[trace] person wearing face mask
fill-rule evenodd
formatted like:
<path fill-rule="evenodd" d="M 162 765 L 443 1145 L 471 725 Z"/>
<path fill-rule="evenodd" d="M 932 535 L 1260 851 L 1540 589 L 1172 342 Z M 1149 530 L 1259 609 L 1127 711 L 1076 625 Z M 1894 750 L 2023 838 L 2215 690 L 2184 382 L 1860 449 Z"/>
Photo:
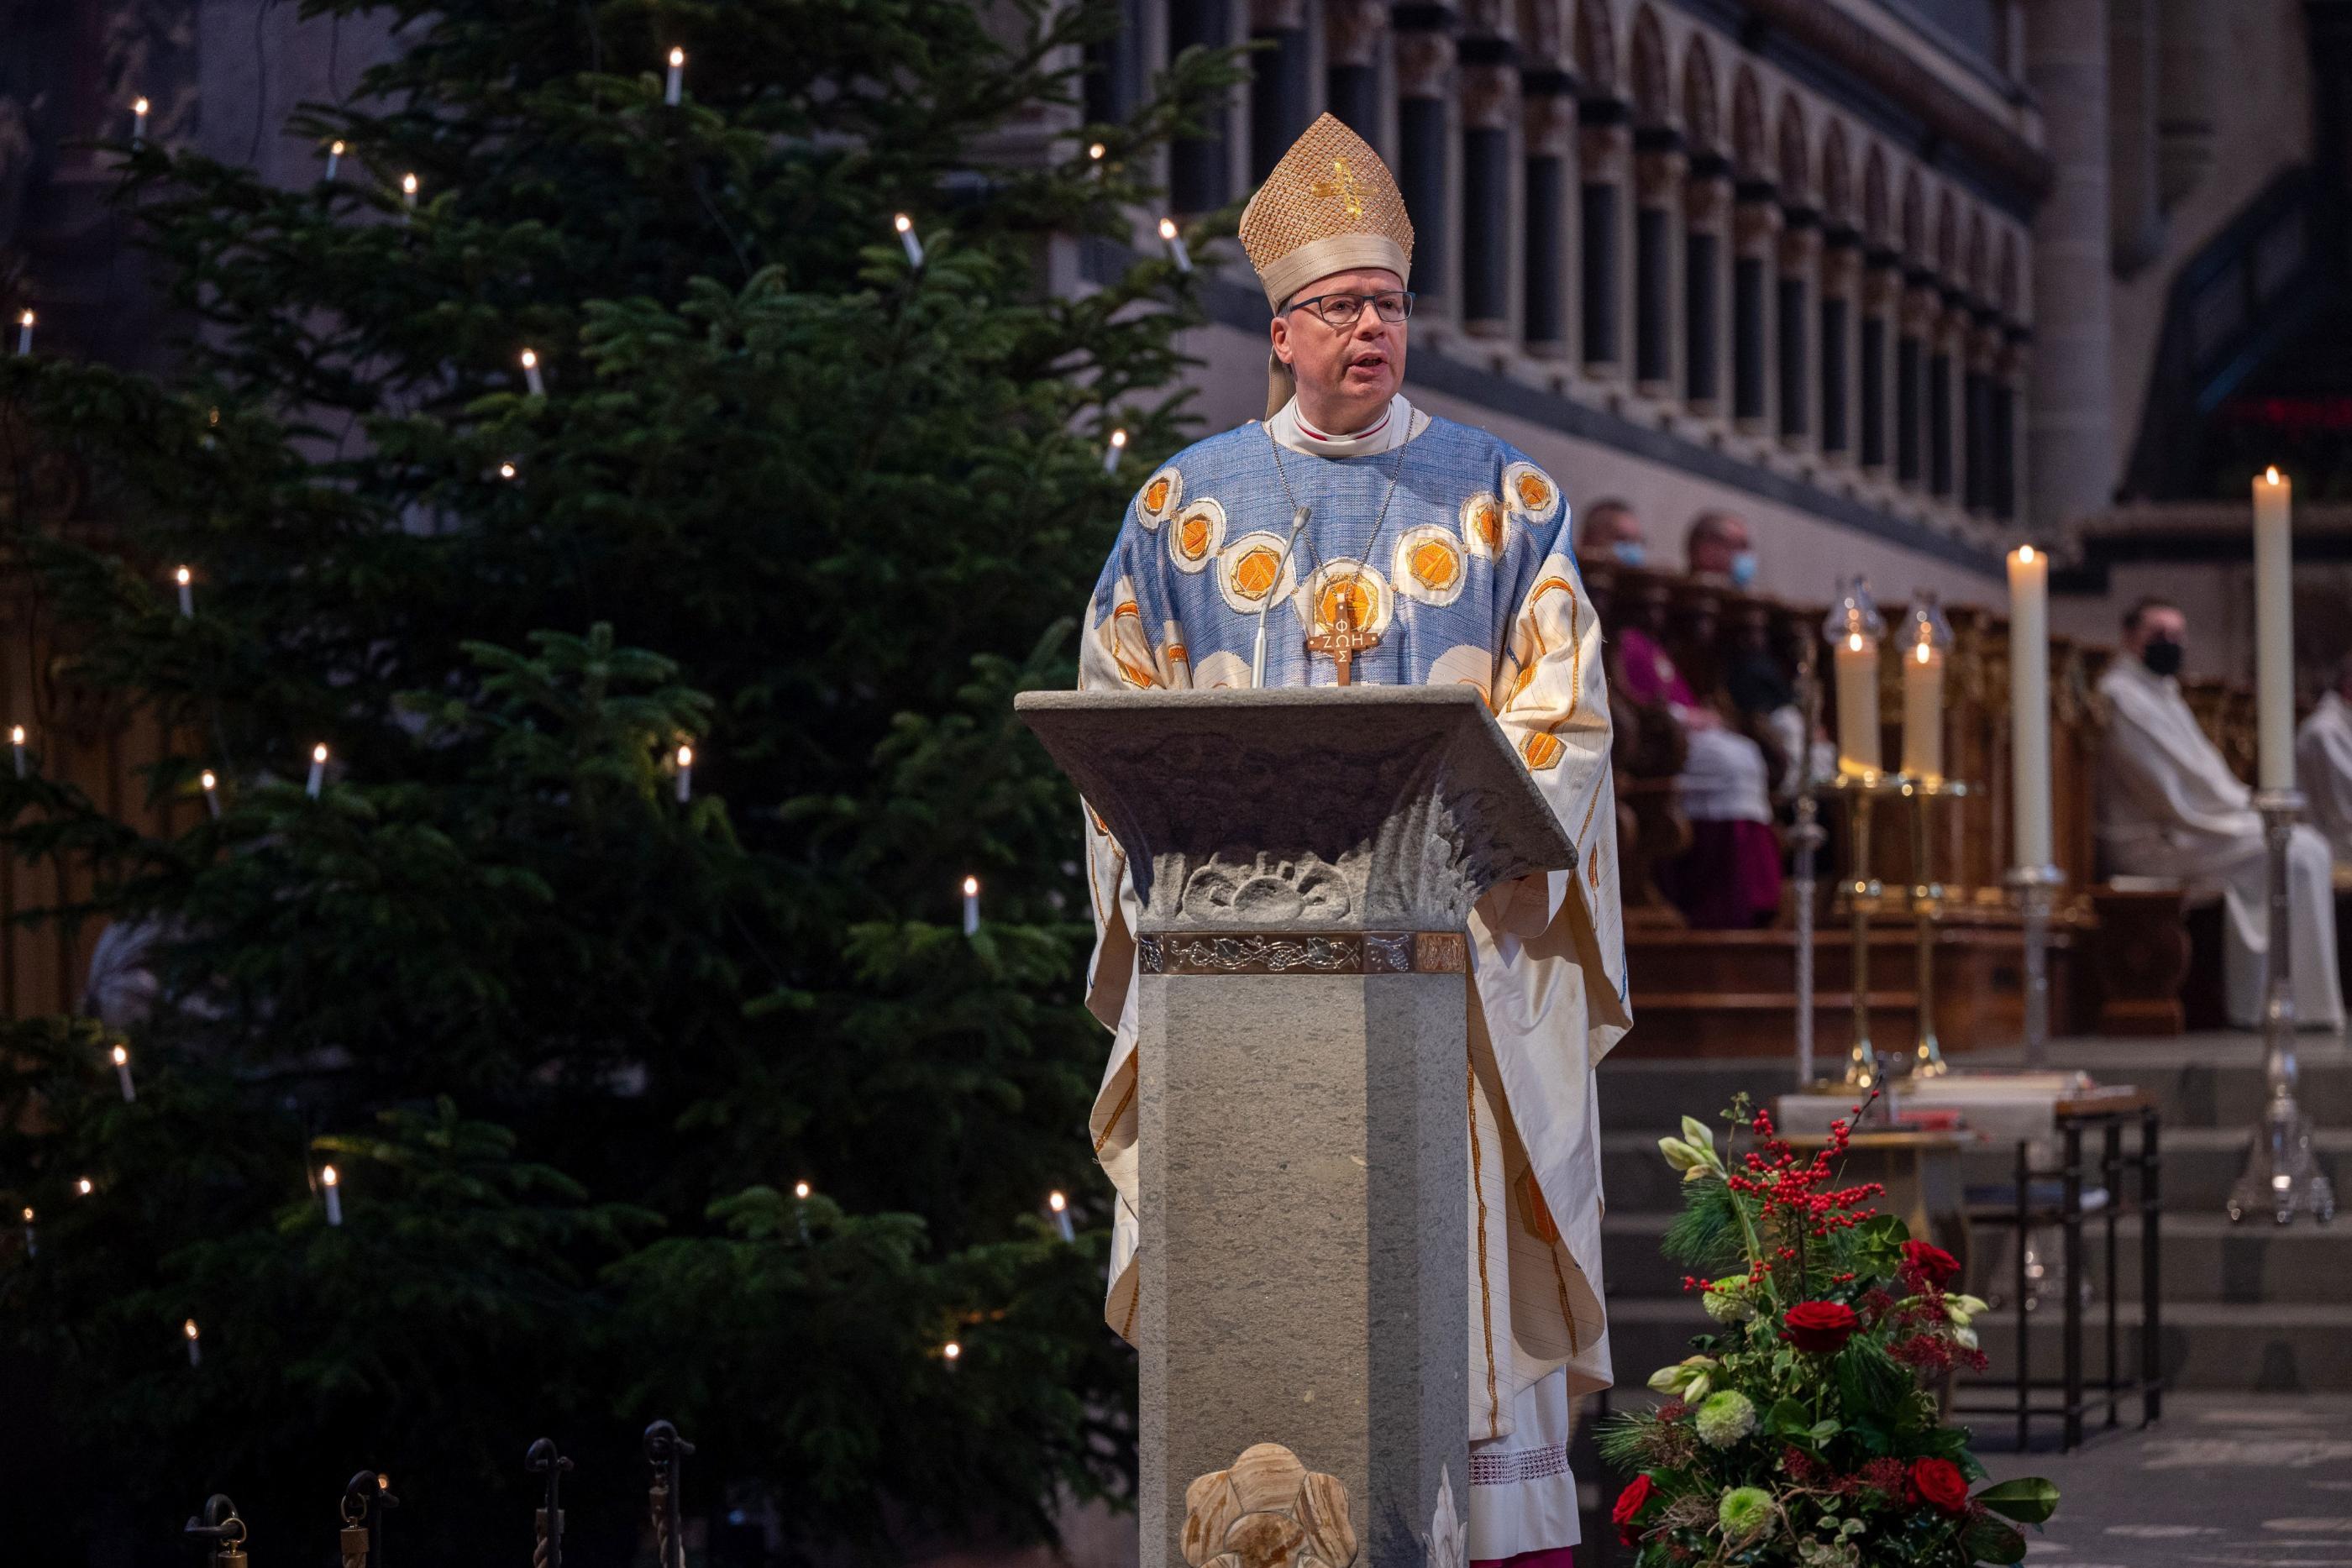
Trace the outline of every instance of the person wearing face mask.
<path fill-rule="evenodd" d="M 1742 591 L 1754 589 L 1759 570 L 1759 558 L 1751 544 L 1748 525 L 1737 514 L 1711 509 L 1700 513 L 1692 520 L 1685 539 L 1688 570 L 1693 576 L 1718 583 L 1726 582 Z"/>
<path fill-rule="evenodd" d="M 2263 1016 L 2268 930 L 2265 846 L 2263 823 L 2247 786 L 2235 776 L 2198 723 L 2178 685 L 2188 634 L 2185 616 L 2176 605 L 2154 598 L 2140 601 L 2123 619 L 2124 643 L 2097 683 L 2109 716 L 2098 774 L 2096 832 L 2110 873 L 2178 879 L 2194 893 L 2220 892 L 2226 906 L 2225 990 L 2228 1016 L 2238 1028 L 2259 1028 Z M 2330 885 L 2331 858 L 2326 839 L 2307 826 L 2295 827 L 2288 852 L 2294 1004 L 2299 1025 L 2340 1030 L 2344 1022 Z"/>
<path fill-rule="evenodd" d="M 1657 871 L 1660 888 L 1696 929 L 1747 929 L 1768 923 L 1780 909 L 1781 877 L 1765 753 L 1756 739 L 1730 727 L 1718 710 L 1698 697 L 1664 645 L 1666 604 L 1663 596 L 1648 595 L 1616 625 L 1612 676 L 1623 695 L 1637 703 L 1664 706 L 1684 732 L 1688 746 L 1684 768 L 1676 781 L 1683 811 L 1692 825 L 1692 847 Z M 1614 559 L 1622 564 L 1640 565 L 1647 557 L 1640 519 L 1626 502 L 1612 499 L 1592 504 L 1577 543 L 1580 559 Z"/>

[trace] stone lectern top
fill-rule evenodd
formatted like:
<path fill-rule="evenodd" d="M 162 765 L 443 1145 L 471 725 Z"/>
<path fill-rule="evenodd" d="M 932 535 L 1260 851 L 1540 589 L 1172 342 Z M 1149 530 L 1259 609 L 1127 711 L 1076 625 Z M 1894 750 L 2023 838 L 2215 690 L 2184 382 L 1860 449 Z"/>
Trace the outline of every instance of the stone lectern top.
<path fill-rule="evenodd" d="M 1576 851 L 1477 694 L 1467 686 L 1357 686 L 1119 692 L 1030 692 L 1016 697 L 1016 708 L 1125 851 L 1143 910 L 1141 935 L 1194 930 L 1461 930 L 1477 896 L 1492 884 L 1544 870 L 1574 868 Z"/>

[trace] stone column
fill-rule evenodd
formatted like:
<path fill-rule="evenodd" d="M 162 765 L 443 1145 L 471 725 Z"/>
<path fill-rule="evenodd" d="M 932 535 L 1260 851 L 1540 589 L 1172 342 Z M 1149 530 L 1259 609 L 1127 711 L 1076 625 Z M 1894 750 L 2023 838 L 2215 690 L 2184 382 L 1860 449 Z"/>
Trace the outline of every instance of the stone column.
<path fill-rule="evenodd" d="M 2032 483 L 2027 520 L 2039 536 L 2053 539 L 2065 522 L 2104 507 L 2114 484 L 2116 462 L 2113 409 L 2105 0 L 2037 0 L 2026 8 L 2028 85 L 2042 108 L 2046 148 L 2054 169 L 2054 189 L 2036 212 L 2033 227 L 2033 310 L 2042 349 L 2029 391 L 2028 468 Z"/>
<path fill-rule="evenodd" d="M 1250 168 L 1253 181 L 1262 182 L 1315 116 L 1309 42 L 1305 28 L 1305 0 L 1251 0 L 1251 40 L 1259 47 L 1248 57 L 1253 78 L 1250 94 Z"/>
<path fill-rule="evenodd" d="M 1381 110 L 1381 54 L 1388 26 L 1389 6 L 1379 0 L 1326 0 L 1323 8 L 1327 60 L 1327 101 L 1330 111 L 1376 149 L 1388 145 L 1388 131 Z"/>
<path fill-rule="evenodd" d="M 1579 233 L 1580 340 L 1581 362 L 1589 374 L 1612 379 L 1623 371 L 1626 356 L 1622 332 L 1626 310 L 1622 283 L 1627 244 L 1622 219 L 1631 174 L 1632 136 L 1621 104 L 1601 101 L 1580 105 L 1579 156 L 1580 188 Z"/>
<path fill-rule="evenodd" d="M 1685 342 L 1684 394 L 1690 412 L 1706 417 L 1718 416 L 1727 410 L 1725 321 L 1732 204 L 1732 180 L 1721 157 L 1707 155 L 1695 160 L 1685 183 Z"/>
<path fill-rule="evenodd" d="M 1462 223 L 1463 243 L 1462 318 L 1465 330 L 1475 336 L 1506 339 L 1512 337 L 1513 211 L 1514 180 L 1513 130 L 1520 112 L 1517 68 L 1509 61 L 1507 45 L 1496 40 L 1475 40 L 1464 43 L 1465 61 L 1460 70 L 1463 187 Z"/>
<path fill-rule="evenodd" d="M 1739 430 L 1762 434 L 1772 430 L 1773 277 L 1782 214 L 1768 186 L 1751 185 L 1740 188 L 1734 215 L 1732 382 L 1734 423 Z"/>
<path fill-rule="evenodd" d="M 1997 322 L 1989 308 L 1972 313 L 1967 336 L 1966 390 L 1963 404 L 1965 434 L 1963 497 L 1970 514 L 1989 517 L 1996 514 L 1995 494 L 1998 482 L 1994 403 L 2002 344 Z"/>
<path fill-rule="evenodd" d="M 1576 100 L 1566 92 L 1565 79 L 1553 73 L 1541 77 L 1531 76 L 1523 85 L 1524 210 L 1523 307 L 1524 341 L 1528 353 L 1546 358 L 1566 358 L 1570 341 L 1569 309 L 1571 288 L 1569 193 L 1574 176 Z"/>
<path fill-rule="evenodd" d="M 1889 438 L 1894 421 L 1896 327 L 1901 298 L 1901 275 L 1891 253 L 1880 250 L 1869 254 L 1862 280 L 1859 368 L 1860 422 L 1859 455 L 1864 471 L 1884 478 L 1892 469 L 1895 443 Z"/>
<path fill-rule="evenodd" d="M 1662 400 L 1673 396 L 1678 337 L 1676 329 L 1682 254 L 1679 222 L 1687 162 L 1672 131 L 1637 133 L 1637 143 L 1647 143 L 1634 156 L 1635 219 L 1634 246 L 1634 381 L 1638 392 Z"/>
<path fill-rule="evenodd" d="M 1136 1072 L 1141 1229 L 1132 1339 L 1139 1357 L 1139 1502 L 1141 1568 L 1176 1563 L 1189 1485 L 1260 1443 L 1278 1443 L 1345 1486 L 1363 1565 L 1419 1564 L 1444 1484 L 1459 1517 L 1468 1506 L 1470 1259 L 1466 914 L 1487 885 L 1549 867 L 1573 867 L 1576 852 L 1475 694 L 1457 687 L 1024 694 L 1015 706 L 1125 847 L 1139 892 Z"/>
<path fill-rule="evenodd" d="M 1996 467 L 1993 507 L 1996 516 L 2005 522 L 2014 521 L 2018 515 L 2023 435 L 2015 413 L 2030 385 L 2030 332 L 2013 322 L 2004 329 L 2004 342 L 1993 392 L 1994 457 Z"/>
<path fill-rule="evenodd" d="M 1853 329 L 1860 289 L 1861 258 L 1858 235 L 1847 228 L 1826 231 L 1820 265 L 1821 298 L 1818 329 L 1819 406 L 1818 446 L 1825 461 L 1839 465 L 1852 464 L 1854 455 L 1853 398 L 1853 374 L 1858 357 Z"/>
<path fill-rule="evenodd" d="M 1929 274 L 1907 271 L 1901 304 L 1896 359 L 1895 437 L 1897 482 L 1907 488 L 1925 488 L 1928 475 L 1928 382 L 1930 340 L 1939 311 L 1939 299 Z"/>
<path fill-rule="evenodd" d="M 1813 211 L 1794 207 L 1785 214 L 1785 227 L 1780 240 L 1776 308 L 1778 429 L 1782 445 L 1798 451 L 1811 445 L 1811 407 L 1817 356 L 1813 340 L 1816 322 L 1811 307 L 1813 279 L 1820 249 L 1821 232 Z"/>
<path fill-rule="evenodd" d="M 1956 393 L 1956 373 L 1965 333 L 1965 316 L 1949 295 L 1940 295 L 1936 314 L 1929 324 L 1927 413 L 1928 423 L 1928 490 L 1938 498 L 1957 501 L 1957 457 L 1958 413 Z"/>
<path fill-rule="evenodd" d="M 1223 206 L 1232 197 L 1232 157 L 1229 106 L 1220 104 L 1204 117 L 1204 134 L 1180 138 L 1169 144 L 1169 197 L 1174 212 L 1194 215 Z M 1206 0 L 1198 4 L 1178 2 L 1167 6 L 1168 57 L 1171 58 L 1189 46 L 1221 49 L 1233 42 L 1229 0 Z"/>
<path fill-rule="evenodd" d="M 1454 275 L 1449 246 L 1454 225 L 1449 173 L 1455 47 L 1452 37 L 1437 31 L 1412 27 L 1395 33 L 1399 126 L 1398 178 L 1415 235 L 1412 285 L 1420 298 L 1419 309 L 1441 319 L 1454 316 L 1458 303 L 1458 283 Z"/>

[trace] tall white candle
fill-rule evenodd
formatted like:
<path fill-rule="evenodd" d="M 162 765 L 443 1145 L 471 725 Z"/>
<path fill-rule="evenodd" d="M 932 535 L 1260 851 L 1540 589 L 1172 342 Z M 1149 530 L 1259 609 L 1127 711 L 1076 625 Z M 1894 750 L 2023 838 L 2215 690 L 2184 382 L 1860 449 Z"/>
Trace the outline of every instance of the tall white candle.
<path fill-rule="evenodd" d="M 2291 482 L 2273 466 L 2252 482 L 2257 648 L 2256 670 L 2260 788 L 2270 792 L 2294 789 Z"/>
<path fill-rule="evenodd" d="M 2050 866 L 2053 852 L 2048 644 L 2048 556 L 2028 544 L 2011 552 L 2007 561 L 2011 600 L 2009 615 L 2013 842 L 2014 861 L 2021 869 Z"/>
<path fill-rule="evenodd" d="M 670 49 L 667 58 L 667 71 L 665 93 L 665 104 L 677 107 L 681 101 L 682 90 L 682 72 L 686 56 L 682 48 L 674 47 Z"/>
<path fill-rule="evenodd" d="M 126 1045 L 118 1042 L 112 1049 L 112 1060 L 117 1074 L 121 1099 L 127 1103 L 136 1103 L 136 1093 L 129 1065 L 129 1056 Z"/>
<path fill-rule="evenodd" d="M 1066 1242 L 1074 1241 L 1075 1236 L 1066 1195 L 1058 1189 L 1048 1194 L 1048 1207 L 1054 1218 L 1060 1239 Z"/>
<path fill-rule="evenodd" d="M 968 876 L 962 880 L 961 888 L 963 897 L 962 925 L 963 934 L 969 936 L 976 933 L 980 924 L 979 882 L 976 877 Z"/>
<path fill-rule="evenodd" d="M 1928 643 L 1921 643 L 1906 647 L 1903 664 L 1904 722 L 1901 771 L 1912 779 L 1939 784 L 1943 777 L 1942 737 L 1944 654 Z"/>
<path fill-rule="evenodd" d="M 676 750 L 676 765 L 675 797 L 678 803 L 688 803 L 691 800 L 694 750 L 690 744 L 681 744 Z"/>
<path fill-rule="evenodd" d="M 32 350 L 33 335 L 36 315 L 30 308 L 24 309 L 19 318 L 16 353 L 20 356 L 29 355 Z"/>
<path fill-rule="evenodd" d="M 147 127 L 150 107 L 149 99 L 142 96 L 136 99 L 132 106 L 134 120 L 132 144 L 134 148 L 143 144 Z"/>
<path fill-rule="evenodd" d="M 330 751 L 323 743 L 314 747 L 306 785 L 306 792 L 312 800 L 319 798 L 323 785 L 324 770 Z"/>
<path fill-rule="evenodd" d="M 520 350 L 520 362 L 525 374 L 528 391 L 532 397 L 545 397 L 546 391 L 538 356 L 532 349 L 527 347 Z"/>
<path fill-rule="evenodd" d="M 900 239 L 910 267 L 919 268 L 924 265 L 925 252 L 919 238 L 915 233 L 911 218 L 903 213 L 894 216 L 894 226 Z"/>
<path fill-rule="evenodd" d="M 331 1227 L 339 1227 L 344 1222 L 340 1197 L 339 1175 L 334 1166 L 330 1164 L 323 1166 L 320 1173 L 320 1182 L 327 1221 Z"/>
<path fill-rule="evenodd" d="M 1128 443 L 1128 433 L 1122 428 L 1112 431 L 1104 457 L 1104 469 L 1107 474 L 1115 474 Z"/>
<path fill-rule="evenodd" d="M 184 1335 L 186 1343 L 188 1361 L 192 1368 L 200 1367 L 202 1359 L 199 1329 L 194 1319 L 190 1318 L 184 1322 Z"/>
<path fill-rule="evenodd" d="M 1181 273 L 1190 274 L 1192 269 L 1192 264 L 1185 243 L 1174 221 L 1170 218 L 1161 218 L 1157 227 L 1171 257 Z"/>
<path fill-rule="evenodd" d="M 193 617 L 192 569 L 184 565 L 176 569 L 174 576 L 177 589 L 179 612 L 184 618 Z"/>
<path fill-rule="evenodd" d="M 337 181 L 341 157 L 347 148 L 344 141 L 338 140 L 331 141 L 324 177 L 329 183 Z"/>
<path fill-rule="evenodd" d="M 1837 643 L 1833 654 L 1838 711 L 1838 742 L 1840 772 L 1870 777 L 1883 770 L 1878 715 L 1878 645 L 1876 640 L 1860 632 L 1850 632 Z"/>

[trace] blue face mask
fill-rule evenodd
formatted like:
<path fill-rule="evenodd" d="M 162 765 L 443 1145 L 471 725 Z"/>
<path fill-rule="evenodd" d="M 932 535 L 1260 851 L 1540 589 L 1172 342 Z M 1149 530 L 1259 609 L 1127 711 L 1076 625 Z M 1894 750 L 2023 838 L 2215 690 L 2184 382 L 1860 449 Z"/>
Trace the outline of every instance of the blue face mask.
<path fill-rule="evenodd" d="M 1758 558 L 1753 550 L 1745 550 L 1736 554 L 1730 563 L 1728 575 L 1735 587 L 1745 589 L 1752 585 L 1757 578 L 1759 568 Z"/>
<path fill-rule="evenodd" d="M 1644 564 L 1646 557 L 1645 547 L 1641 541 L 1621 540 L 1612 544 L 1612 550 L 1616 561 L 1625 566 L 1638 568 Z"/>

